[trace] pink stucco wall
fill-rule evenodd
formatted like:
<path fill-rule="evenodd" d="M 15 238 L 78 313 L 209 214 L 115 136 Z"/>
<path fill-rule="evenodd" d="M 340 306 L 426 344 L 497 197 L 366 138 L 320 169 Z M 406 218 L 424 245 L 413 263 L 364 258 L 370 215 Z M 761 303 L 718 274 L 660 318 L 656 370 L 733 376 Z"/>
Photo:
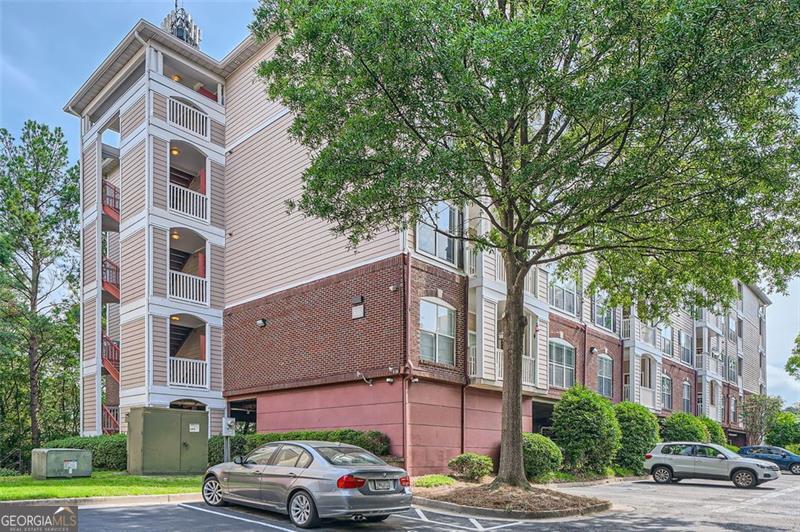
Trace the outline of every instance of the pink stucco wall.
<path fill-rule="evenodd" d="M 465 450 L 491 456 L 497 466 L 498 461 L 501 435 L 501 415 L 502 407 L 501 392 L 472 388 L 467 388 L 465 399 L 466 420 L 465 427 Z M 523 413 L 523 431 L 529 433 L 532 429 L 532 403 L 530 397 L 523 397 L 522 409 Z"/>
<path fill-rule="evenodd" d="M 402 384 L 396 381 L 393 385 L 377 379 L 371 387 L 364 383 L 347 383 L 277 391 L 260 394 L 257 399 L 257 420 L 256 424 L 258 432 L 276 432 L 293 430 L 350 428 L 360 430 L 379 430 L 388 435 L 391 440 L 391 454 L 401 457 L 403 453 L 402 442 Z"/>
<path fill-rule="evenodd" d="M 432 473 L 447 472 L 447 462 L 461 452 L 461 386 L 421 380 L 409 386 L 409 421 L 410 459 L 406 464 L 412 475 L 422 475 Z"/>

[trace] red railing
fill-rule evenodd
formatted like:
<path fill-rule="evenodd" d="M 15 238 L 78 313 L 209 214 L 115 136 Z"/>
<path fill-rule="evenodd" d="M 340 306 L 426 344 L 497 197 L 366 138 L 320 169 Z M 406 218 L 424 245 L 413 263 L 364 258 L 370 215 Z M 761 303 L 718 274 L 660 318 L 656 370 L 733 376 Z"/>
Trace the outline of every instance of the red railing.
<path fill-rule="evenodd" d="M 103 335 L 102 340 L 102 357 L 107 360 L 117 369 L 119 369 L 120 350 L 118 345 L 112 339 L 107 336 Z"/>
<path fill-rule="evenodd" d="M 120 199 L 119 190 L 117 187 L 106 180 L 103 180 L 103 192 L 102 197 L 103 205 L 107 206 L 118 212 L 119 212 L 120 203 Z"/>
<path fill-rule="evenodd" d="M 119 285 L 119 269 L 118 265 L 108 258 L 104 258 L 102 264 L 102 282 L 109 283 L 115 285 Z"/>
<path fill-rule="evenodd" d="M 119 406 L 109 406 L 103 405 L 102 410 L 102 428 L 104 433 L 107 434 L 115 433 L 119 432 Z"/>

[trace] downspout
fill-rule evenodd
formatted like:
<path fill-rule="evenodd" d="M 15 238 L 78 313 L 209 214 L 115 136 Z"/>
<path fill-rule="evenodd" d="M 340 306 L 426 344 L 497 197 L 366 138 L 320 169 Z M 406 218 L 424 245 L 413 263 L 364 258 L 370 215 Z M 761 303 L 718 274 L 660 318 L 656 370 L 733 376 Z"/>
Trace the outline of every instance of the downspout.
<path fill-rule="evenodd" d="M 464 334 L 462 339 L 465 347 L 464 351 L 466 355 L 464 362 L 464 381 L 461 392 L 461 432 L 460 451 L 462 455 L 465 451 L 466 407 L 466 389 L 469 384 L 469 293 L 469 277 L 465 275 L 464 294 Z M 477 356 L 477 346 L 476 348 L 476 358 Z"/>
<path fill-rule="evenodd" d="M 403 273 L 404 277 L 403 286 L 404 295 L 403 310 L 404 315 L 403 320 L 404 338 L 403 343 L 403 364 L 402 413 L 403 455 L 406 471 L 410 470 L 410 458 L 408 441 L 409 437 L 409 415 L 408 411 L 409 407 L 408 394 L 409 381 L 412 377 L 413 373 L 410 369 L 410 337 L 411 333 L 410 314 L 410 256 L 406 247 L 403 254 Z"/>

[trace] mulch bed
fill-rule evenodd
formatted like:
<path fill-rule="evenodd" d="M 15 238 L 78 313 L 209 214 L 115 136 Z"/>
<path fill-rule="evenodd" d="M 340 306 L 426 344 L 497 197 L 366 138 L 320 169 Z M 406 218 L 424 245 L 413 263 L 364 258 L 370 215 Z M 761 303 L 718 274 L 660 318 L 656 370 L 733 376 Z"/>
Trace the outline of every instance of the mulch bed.
<path fill-rule="evenodd" d="M 542 511 L 583 509 L 606 501 L 599 499 L 568 494 L 553 490 L 533 486 L 526 490 L 521 488 L 505 486 L 495 488 L 490 483 L 478 484 L 471 484 L 460 482 L 454 485 L 434 488 L 414 488 L 414 495 L 424 498 L 469 506 L 509 511 L 535 512 Z"/>

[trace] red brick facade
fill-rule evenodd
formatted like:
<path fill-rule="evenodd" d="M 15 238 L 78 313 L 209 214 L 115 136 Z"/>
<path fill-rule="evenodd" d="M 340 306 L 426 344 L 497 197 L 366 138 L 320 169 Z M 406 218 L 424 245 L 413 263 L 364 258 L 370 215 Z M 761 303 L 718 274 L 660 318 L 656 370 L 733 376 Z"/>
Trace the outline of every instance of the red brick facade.
<path fill-rule="evenodd" d="M 672 409 L 662 408 L 660 415 L 667 416 L 674 412 L 678 412 L 683 411 L 683 383 L 688 381 L 691 385 L 692 392 L 690 398 L 690 413 L 695 413 L 696 407 L 696 374 L 693 368 L 667 358 L 663 356 L 662 361 L 662 374 L 671 377 L 672 405 Z"/>

